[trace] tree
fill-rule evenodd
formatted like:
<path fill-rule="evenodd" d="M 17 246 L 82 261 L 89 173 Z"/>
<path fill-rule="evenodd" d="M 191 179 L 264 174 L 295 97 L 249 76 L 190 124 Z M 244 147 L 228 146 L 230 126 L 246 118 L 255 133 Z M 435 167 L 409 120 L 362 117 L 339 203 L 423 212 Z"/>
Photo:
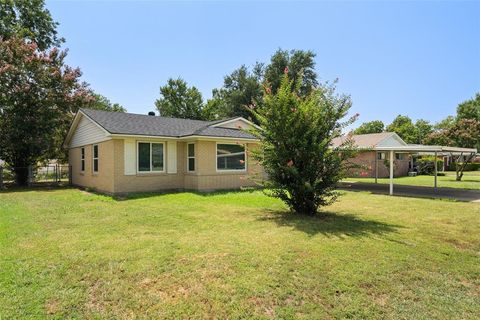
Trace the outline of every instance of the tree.
<path fill-rule="evenodd" d="M 455 117 L 450 115 L 451 116 L 448 116 L 444 119 L 434 125 L 433 128 L 435 130 L 445 130 L 449 129 L 454 125 L 456 120 Z"/>
<path fill-rule="evenodd" d="M 433 131 L 433 127 L 428 121 L 421 119 L 420 119 L 415 122 L 415 123 L 416 144 L 424 144 L 427 138 Z"/>
<path fill-rule="evenodd" d="M 224 78 L 224 85 L 219 89 L 213 89 L 213 97 L 207 104 L 208 117 L 232 117 L 241 116 L 248 119 L 252 117 L 251 113 L 247 107 L 251 105 L 261 105 L 263 98 L 263 87 L 266 86 L 274 93 L 278 90 L 285 70 L 288 70 L 289 77 L 294 81 L 298 80 L 301 81 L 299 95 L 306 96 L 318 85 L 317 76 L 315 69 L 315 54 L 311 51 L 296 50 L 288 51 L 279 49 L 272 56 L 270 62 L 266 65 L 258 62 L 253 66 L 252 70 L 243 65 Z"/>
<path fill-rule="evenodd" d="M 58 23 L 53 20 L 49 11 L 45 8 L 43 0 L 2 0 L 0 3 L 0 35 L 6 40 L 12 37 L 18 37 L 37 44 L 39 50 L 44 50 L 53 46 L 57 46 L 64 41 L 62 38 L 58 38 L 56 28 Z"/>
<path fill-rule="evenodd" d="M 375 121 L 366 122 L 361 124 L 358 128 L 354 130 L 353 134 L 363 134 L 380 133 L 384 131 L 384 124 L 382 121 L 378 120 L 373 120 Z"/>
<path fill-rule="evenodd" d="M 182 78 L 174 79 L 170 78 L 165 86 L 160 87 L 160 91 L 161 97 L 154 102 L 161 116 L 191 119 L 203 119 L 203 115 L 202 111 L 203 107 L 203 102 L 202 95 L 196 87 L 188 87 L 187 83 Z"/>
<path fill-rule="evenodd" d="M 12 37 L 8 40 L 0 40 L 0 157 L 13 167 L 18 185 L 25 185 L 27 181 L 27 166 L 34 165 L 53 153 L 58 148 L 60 132 L 66 132 L 72 115 L 76 108 L 91 102 L 92 96 L 86 85 L 77 81 L 81 74 L 80 70 L 71 68 L 64 64 L 66 53 L 54 48 L 44 52 L 39 51 L 34 41 L 27 43 L 22 39 Z"/>
<path fill-rule="evenodd" d="M 468 148 L 475 148 L 480 151 L 480 121 L 473 119 L 460 119 L 447 129 L 443 129 L 432 132 L 426 139 L 429 144 L 448 146 L 452 146 Z M 462 153 L 451 154 L 451 158 L 455 159 L 456 167 L 456 180 L 461 181 L 465 167 L 472 160 L 475 154 Z M 466 162 L 461 160 L 466 156 Z"/>
<path fill-rule="evenodd" d="M 318 84 L 317 75 L 315 71 L 315 55 L 312 51 L 296 50 L 292 50 L 290 51 L 278 49 L 272 56 L 269 64 L 265 67 L 264 78 L 265 82 L 269 85 L 273 93 L 276 93 L 281 84 L 283 78 L 284 70 L 287 70 L 289 76 L 294 82 L 301 81 L 299 92 L 300 95 L 305 96 L 309 94 Z"/>
<path fill-rule="evenodd" d="M 335 189 L 337 184 L 343 176 L 344 161 L 353 155 L 351 138 L 340 148 L 331 149 L 332 139 L 341 135 L 342 128 L 352 123 L 354 119 L 344 122 L 340 121 L 347 113 L 351 105 L 350 97 L 335 94 L 335 87 L 331 86 L 314 89 L 309 95 L 305 96 L 301 94 L 302 79 L 290 80 L 287 71 L 277 92 L 273 93 L 267 86 L 262 106 L 253 107 L 253 111 L 262 129 L 253 129 L 253 133 L 260 141 L 260 147 L 253 153 L 255 158 L 261 163 L 269 178 L 264 184 L 270 191 L 269 195 L 279 198 L 283 201 L 296 213 L 311 215 L 316 214 L 318 207 L 330 204 L 337 198 L 338 194 Z"/>
<path fill-rule="evenodd" d="M 407 116 L 398 115 L 391 124 L 387 126 L 386 131 L 391 132 L 395 132 L 407 143 L 413 144 L 417 143 L 417 139 L 416 130 L 415 126 L 410 118 Z"/>
<path fill-rule="evenodd" d="M 213 98 L 207 104 L 210 114 L 212 109 L 216 111 L 213 113 L 221 117 L 233 117 L 240 116 L 248 119 L 252 117 L 251 113 L 247 107 L 250 105 L 261 103 L 262 97 L 262 87 L 261 83 L 262 79 L 262 65 L 257 63 L 251 72 L 247 67 L 243 65 L 238 69 L 234 71 L 229 75 L 224 78 L 224 84 L 222 88 L 213 90 Z"/>
<path fill-rule="evenodd" d="M 480 121 L 480 93 L 476 93 L 475 97 L 462 103 L 458 105 L 457 110 L 457 120 L 459 121 L 463 119 L 473 119 L 479 121 Z"/>
<path fill-rule="evenodd" d="M 93 96 L 94 100 L 87 105 L 87 108 L 100 110 L 118 112 L 126 112 L 126 109 L 118 103 L 114 103 L 112 104 L 109 99 L 102 95 L 97 93 L 93 93 Z"/>

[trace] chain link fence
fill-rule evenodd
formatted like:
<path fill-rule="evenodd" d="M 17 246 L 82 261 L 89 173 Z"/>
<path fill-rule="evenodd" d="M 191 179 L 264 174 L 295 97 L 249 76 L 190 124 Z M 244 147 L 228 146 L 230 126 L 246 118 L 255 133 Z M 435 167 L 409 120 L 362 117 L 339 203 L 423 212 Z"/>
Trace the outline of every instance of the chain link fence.
<path fill-rule="evenodd" d="M 18 180 L 23 180 L 17 176 L 24 176 L 28 187 L 51 185 L 71 185 L 71 169 L 69 165 L 53 164 L 49 165 L 41 166 L 15 167 L 11 167 L 7 165 L 0 165 L 0 189 L 3 189 L 20 185 Z"/>

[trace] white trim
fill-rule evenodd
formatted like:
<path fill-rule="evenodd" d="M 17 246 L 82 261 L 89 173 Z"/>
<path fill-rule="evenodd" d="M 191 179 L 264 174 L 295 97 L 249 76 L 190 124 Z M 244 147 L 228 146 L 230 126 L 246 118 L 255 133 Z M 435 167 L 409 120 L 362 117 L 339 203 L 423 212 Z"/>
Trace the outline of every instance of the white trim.
<path fill-rule="evenodd" d="M 86 165 L 85 158 L 86 153 L 85 151 L 85 147 L 83 146 L 84 147 L 80 147 L 81 159 L 80 172 L 85 172 Z"/>
<path fill-rule="evenodd" d="M 243 169 L 226 169 L 224 170 L 220 169 L 219 171 L 218 166 L 218 144 L 223 144 L 236 145 L 240 145 L 236 143 L 234 143 L 216 142 L 215 155 L 215 168 L 217 173 L 228 172 L 247 172 L 247 145 L 245 144 L 239 144 L 244 146 L 244 156 L 245 168 Z"/>
<path fill-rule="evenodd" d="M 255 141 L 259 141 L 259 139 L 253 138 L 242 138 L 228 137 L 212 136 L 208 136 L 192 135 L 179 137 L 165 136 L 155 136 L 143 135 L 121 134 L 111 134 L 110 136 L 113 138 L 132 138 L 152 139 L 173 140 L 182 141 L 194 139 L 200 140 L 211 141 L 223 140 L 246 141 L 250 142 Z"/>
<path fill-rule="evenodd" d="M 99 170 L 99 145 L 97 144 L 92 144 L 92 173 L 94 174 L 98 174 Z M 95 171 L 95 160 L 97 160 L 97 171 Z M 97 156 L 95 159 L 95 147 L 97 147 Z"/>
<path fill-rule="evenodd" d="M 165 154 L 166 156 L 165 142 L 146 141 L 142 141 L 138 140 L 140 141 L 136 141 L 136 170 L 137 174 L 148 174 L 165 173 L 166 171 L 166 167 Z M 139 158 L 139 144 L 141 143 L 146 143 L 150 145 L 150 170 L 148 171 L 140 171 L 139 168 L 140 163 Z M 161 170 L 151 170 L 153 169 L 152 162 L 152 144 L 162 144 L 163 146 L 163 169 Z"/>
<path fill-rule="evenodd" d="M 222 125 L 223 125 L 237 121 L 242 121 L 258 129 L 262 129 L 259 126 L 248 120 L 242 117 L 238 117 L 236 118 L 235 118 L 221 122 L 215 123 L 216 124 L 209 126 L 212 127 L 219 127 Z"/>
<path fill-rule="evenodd" d="M 196 146 L 195 142 L 188 142 L 187 144 L 187 148 L 186 152 L 187 156 L 187 172 L 191 173 L 192 172 L 196 172 Z M 190 170 L 189 164 L 190 160 L 189 162 L 190 159 L 194 159 L 194 170 Z M 192 156 L 189 155 L 189 145 L 193 145 L 194 155 Z"/>

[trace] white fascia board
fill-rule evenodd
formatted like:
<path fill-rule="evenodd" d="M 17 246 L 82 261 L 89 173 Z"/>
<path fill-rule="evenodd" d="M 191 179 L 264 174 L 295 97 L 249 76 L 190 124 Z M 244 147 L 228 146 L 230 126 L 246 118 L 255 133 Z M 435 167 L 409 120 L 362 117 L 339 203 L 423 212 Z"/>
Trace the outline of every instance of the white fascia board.
<path fill-rule="evenodd" d="M 118 134 L 111 134 L 110 136 L 113 138 L 129 138 L 156 139 L 182 141 L 197 140 L 217 141 L 219 140 L 240 141 L 255 142 L 260 140 L 253 138 L 252 139 L 246 138 L 225 137 L 207 136 L 202 136 L 194 135 L 178 137 L 166 136 L 158 136 L 140 135 Z"/>

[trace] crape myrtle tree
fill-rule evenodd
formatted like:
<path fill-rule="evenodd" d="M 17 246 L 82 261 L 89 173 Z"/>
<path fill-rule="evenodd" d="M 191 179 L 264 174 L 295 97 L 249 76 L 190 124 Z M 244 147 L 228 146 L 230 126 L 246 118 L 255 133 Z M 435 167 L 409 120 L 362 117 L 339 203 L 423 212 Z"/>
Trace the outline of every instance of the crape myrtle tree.
<path fill-rule="evenodd" d="M 269 87 L 265 88 L 263 104 L 259 106 L 250 106 L 261 128 L 252 129 L 252 133 L 261 141 L 258 149 L 252 151 L 255 158 L 261 163 L 269 178 L 264 184 L 269 195 L 279 198 L 286 203 L 291 210 L 297 213 L 309 215 L 316 215 L 318 207 L 328 205 L 335 201 L 338 196 L 336 189 L 337 184 L 344 175 L 345 171 L 345 161 L 354 155 L 353 143 L 352 139 L 345 139 L 345 143 L 337 148 L 332 148 L 332 140 L 341 135 L 341 129 L 355 121 L 354 117 L 342 122 L 351 106 L 351 101 L 348 96 L 336 94 L 334 85 L 326 85 L 313 89 L 307 96 L 301 95 L 302 79 L 290 80 L 287 67 L 278 89 L 275 94 Z"/>
<path fill-rule="evenodd" d="M 56 48 L 40 51 L 35 42 L 14 37 L 10 37 L 7 41 L 0 38 L 0 158 L 6 161 L 13 168 L 18 185 L 23 185 L 27 184 L 28 174 L 27 167 L 45 159 L 54 154 L 64 137 L 63 133 L 68 126 L 75 108 L 86 105 L 92 101 L 92 96 L 86 85 L 77 81 L 81 74 L 79 69 L 70 68 L 63 63 L 67 53 Z"/>

